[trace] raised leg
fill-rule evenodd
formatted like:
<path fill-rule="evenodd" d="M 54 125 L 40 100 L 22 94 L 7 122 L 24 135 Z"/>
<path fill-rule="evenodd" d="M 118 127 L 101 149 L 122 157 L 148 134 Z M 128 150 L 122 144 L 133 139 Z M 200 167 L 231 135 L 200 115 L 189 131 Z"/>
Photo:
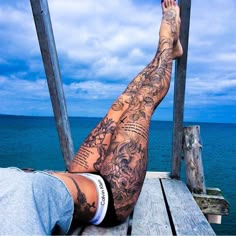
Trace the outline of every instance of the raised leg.
<path fill-rule="evenodd" d="M 118 99 L 114 102 L 106 115 L 102 120 L 92 131 L 80 147 L 71 164 L 70 169 L 71 172 L 95 172 L 99 171 L 107 153 L 110 144 L 119 123 L 124 121 L 127 117 L 126 116 L 127 110 L 131 110 L 138 111 L 133 115 L 136 120 L 138 116 L 142 116 L 143 112 L 140 108 L 140 97 L 147 89 L 157 94 L 150 94 L 144 98 L 149 107 L 155 102 L 154 95 L 157 96 L 158 101 L 160 101 L 159 97 L 163 97 L 165 89 L 159 88 L 159 92 L 155 87 L 155 82 L 149 81 L 150 79 L 161 75 L 164 71 L 167 73 L 165 66 L 170 62 L 163 63 L 163 60 L 167 60 L 165 57 L 168 50 L 171 56 L 169 59 L 171 64 L 171 59 L 177 56 L 180 56 L 182 47 L 175 32 L 178 32 L 179 18 L 176 21 L 173 15 L 175 12 L 174 8 L 169 10 L 170 4 L 164 3 L 162 4 L 163 12 L 163 21 L 170 29 L 169 31 L 162 27 L 160 29 L 160 40 L 157 53 L 154 58 L 144 70 L 137 75 Z M 156 86 L 161 86 L 168 87 L 169 81 L 161 81 L 166 84 L 159 84 Z M 175 51 L 173 48 L 169 48 L 168 44 L 175 45 Z M 170 64 L 168 69 L 169 71 L 171 66 Z M 162 52 L 166 49 L 165 53 Z M 142 87 L 142 93 L 140 90 Z"/>
<path fill-rule="evenodd" d="M 140 74 L 136 76 L 126 89 L 116 101 L 112 105 L 105 117 L 101 121 L 92 131 L 88 136 L 79 149 L 72 162 L 70 168 L 70 172 L 96 172 L 100 170 L 100 167 L 106 155 L 109 145 L 111 141 L 111 138 L 115 131 L 118 123 L 123 113 L 126 112 L 129 107 L 132 103 L 137 92 L 141 87 L 148 73 L 154 69 L 153 62 L 151 62 Z"/>
<path fill-rule="evenodd" d="M 140 193 L 143 183 L 146 171 L 147 161 L 147 152 L 149 125 L 152 114 L 167 92 L 169 87 L 172 67 L 173 53 L 174 48 L 178 40 L 179 16 L 179 9 L 176 3 L 172 0 L 165 0 L 162 5 L 163 11 L 163 17 L 160 29 L 160 39 L 157 53 L 152 64 L 154 67 L 151 72 L 147 75 L 140 88 L 129 104 L 129 108 L 123 113 L 111 138 L 112 138 L 107 154 L 101 165 L 100 173 L 107 181 L 110 185 L 112 191 L 116 213 L 118 220 L 123 221 L 132 211 Z"/>
<path fill-rule="evenodd" d="M 121 221 L 125 219 L 132 211 L 140 193 L 143 183 L 146 171 L 147 161 L 147 150 L 149 126 L 151 117 L 155 109 L 165 96 L 169 88 L 172 66 L 172 62 L 175 56 L 181 56 L 182 52 L 182 48 L 179 39 L 179 27 L 180 23 L 179 14 L 179 8 L 174 0 L 165 0 L 162 4 L 163 16 L 160 28 L 158 50 L 152 62 L 132 81 L 124 92 L 113 104 L 105 117 L 91 133 L 82 145 L 72 163 L 70 169 L 71 172 L 99 172 L 109 184 L 112 191 L 117 219 Z"/>

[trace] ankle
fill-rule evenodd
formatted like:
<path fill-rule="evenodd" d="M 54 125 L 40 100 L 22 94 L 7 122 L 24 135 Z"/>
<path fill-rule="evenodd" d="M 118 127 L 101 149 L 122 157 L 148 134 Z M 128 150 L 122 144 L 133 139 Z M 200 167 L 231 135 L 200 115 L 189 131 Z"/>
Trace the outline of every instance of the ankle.
<path fill-rule="evenodd" d="M 173 32 L 174 30 L 172 29 L 174 29 L 173 25 L 169 23 L 164 20 L 162 20 L 159 32 L 159 37 L 162 38 L 160 37 L 165 37 L 169 38 L 169 39 L 174 41 L 175 36 L 175 32 Z"/>
<path fill-rule="evenodd" d="M 159 41 L 165 41 L 172 45 L 174 48 L 175 39 L 171 33 L 167 31 L 161 31 L 163 32 L 159 32 Z"/>

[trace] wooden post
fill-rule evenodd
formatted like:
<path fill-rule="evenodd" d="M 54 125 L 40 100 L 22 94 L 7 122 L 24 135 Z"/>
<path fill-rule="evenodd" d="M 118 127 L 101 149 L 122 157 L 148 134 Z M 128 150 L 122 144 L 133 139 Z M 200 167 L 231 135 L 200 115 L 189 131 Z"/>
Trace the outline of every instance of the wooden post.
<path fill-rule="evenodd" d="M 202 145 L 200 133 L 200 126 L 192 126 L 190 127 L 185 127 L 183 130 L 183 147 L 185 164 L 186 174 L 186 183 L 188 187 L 193 194 L 194 197 L 200 208 L 207 218 L 210 223 L 214 223 L 221 224 L 222 215 L 228 215 L 229 206 L 228 202 L 225 200 L 218 189 L 206 189 L 204 173 L 202 159 Z"/>
<path fill-rule="evenodd" d="M 174 93 L 174 102 L 173 121 L 174 119 L 173 128 L 172 153 L 172 169 L 171 174 L 172 178 L 180 179 L 180 165 L 181 161 L 182 143 L 183 118 L 184 108 L 185 86 L 186 78 L 187 62 L 188 46 L 189 32 L 190 18 L 191 0 L 180 0 L 179 2 L 181 17 L 180 40 L 183 47 L 183 55 L 176 62 L 175 78 Z"/>
<path fill-rule="evenodd" d="M 202 148 L 202 144 L 200 134 L 200 126 L 193 126 L 189 127 L 185 127 L 184 129 L 183 142 L 184 158 L 186 171 L 186 183 L 191 192 L 200 194 L 201 193 L 206 194 L 206 190 L 204 174 L 202 160 L 202 156 L 201 152 Z"/>
<path fill-rule="evenodd" d="M 56 48 L 53 33 L 49 11 L 47 0 L 30 0 L 36 28 L 43 61 L 48 84 L 50 95 L 54 113 L 54 116 L 58 133 L 63 156 L 67 169 L 69 168 L 70 162 L 73 158 L 74 154 L 73 142 L 72 141 L 66 105 L 62 83 Z"/>

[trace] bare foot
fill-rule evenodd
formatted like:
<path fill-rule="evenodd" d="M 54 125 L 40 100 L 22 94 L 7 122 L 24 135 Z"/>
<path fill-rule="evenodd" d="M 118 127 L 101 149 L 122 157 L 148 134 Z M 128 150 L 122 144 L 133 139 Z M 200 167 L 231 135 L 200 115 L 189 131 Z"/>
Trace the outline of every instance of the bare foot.
<path fill-rule="evenodd" d="M 163 13 L 162 24 L 160 30 L 160 37 L 167 37 L 173 40 L 173 49 L 172 58 L 175 59 L 183 55 L 183 49 L 179 39 L 180 27 L 181 22 L 180 17 L 180 11 L 178 6 L 175 0 L 164 0 L 162 3 L 162 9 Z"/>
<path fill-rule="evenodd" d="M 177 27 L 177 32 L 174 42 L 173 47 L 173 51 L 172 56 L 173 60 L 174 60 L 182 56 L 183 52 L 183 50 L 179 37 L 180 33 L 180 29 L 181 21 L 180 17 L 178 14 Z M 175 3 L 176 5 L 178 4 L 176 3 Z"/>
<path fill-rule="evenodd" d="M 173 48 L 172 56 L 173 60 L 174 60 L 182 56 L 183 52 L 183 49 L 180 41 L 179 38 Z"/>

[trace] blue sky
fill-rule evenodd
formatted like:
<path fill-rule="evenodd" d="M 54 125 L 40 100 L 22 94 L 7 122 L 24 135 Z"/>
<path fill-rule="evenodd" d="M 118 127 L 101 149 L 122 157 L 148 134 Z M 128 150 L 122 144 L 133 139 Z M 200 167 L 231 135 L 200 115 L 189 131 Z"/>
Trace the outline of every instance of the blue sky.
<path fill-rule="evenodd" d="M 160 1 L 145 0 L 48 0 L 54 32 L 67 104 L 69 116 L 91 116 L 100 117 L 104 115 L 116 97 L 123 91 L 130 80 L 152 59 L 155 54 L 161 17 Z M 236 0 L 212 0 L 210 1 L 192 1 L 189 48 L 185 106 L 185 121 L 226 122 L 236 122 L 236 34 L 235 27 L 236 17 L 235 13 L 236 7 Z M 0 114 L 31 115 L 53 115 L 40 52 L 29 0 L 14 1 L 10 0 L 2 0 L 0 6 Z M 153 116 L 154 119 L 163 120 L 172 120 L 173 94 L 173 77 L 172 81 L 168 94 Z"/>

